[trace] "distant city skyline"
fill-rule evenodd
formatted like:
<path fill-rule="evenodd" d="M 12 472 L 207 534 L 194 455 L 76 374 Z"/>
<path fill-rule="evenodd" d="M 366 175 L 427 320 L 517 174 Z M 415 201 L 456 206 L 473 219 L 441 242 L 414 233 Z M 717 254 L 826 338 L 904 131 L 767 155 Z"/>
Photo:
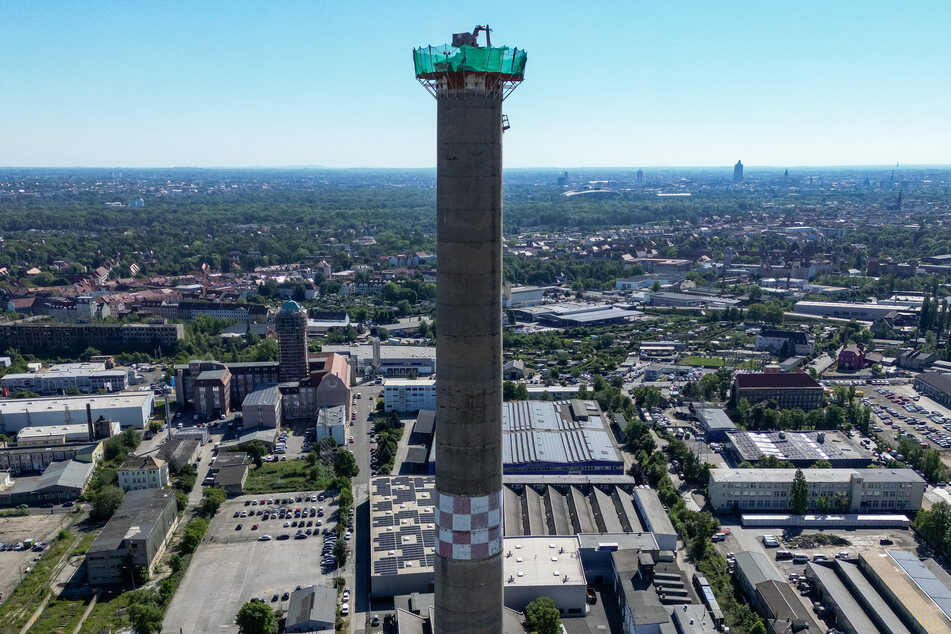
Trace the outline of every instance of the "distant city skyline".
<path fill-rule="evenodd" d="M 434 3 L 221 2 L 217 3 L 21 3 L 3 8 L 10 27 L 0 45 L 6 69 L 0 80 L 7 124 L 0 150 L 1 166 L 140 168 L 223 167 L 429 168 L 435 165 L 434 101 L 414 80 L 410 53 L 413 46 L 448 43 L 451 33 L 489 22 L 494 42 L 528 50 L 526 82 L 505 108 L 513 126 L 505 135 L 505 168 L 665 169 L 728 168 L 741 158 L 747 179 L 763 168 L 928 166 L 951 164 L 951 123 L 945 111 L 951 97 L 943 66 L 951 52 L 944 26 L 951 21 L 951 5 L 939 2 L 906 2 L 897 20 L 894 6 L 886 3 L 806 1 L 790 6 L 739 0 L 734 2 L 606 3 L 593 8 L 563 1 L 542 4 L 487 2 L 449 12 Z"/>

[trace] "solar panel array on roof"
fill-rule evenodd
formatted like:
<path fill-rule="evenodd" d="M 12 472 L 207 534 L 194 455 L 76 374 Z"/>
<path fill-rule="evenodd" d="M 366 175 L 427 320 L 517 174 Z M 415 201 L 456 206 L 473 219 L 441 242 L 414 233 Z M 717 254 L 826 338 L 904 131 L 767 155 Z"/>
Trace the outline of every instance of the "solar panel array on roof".
<path fill-rule="evenodd" d="M 859 466 L 851 463 L 871 462 L 870 454 L 843 434 L 835 431 L 787 432 L 774 431 L 762 432 L 728 431 L 727 436 L 734 450 L 742 460 L 754 462 L 765 456 L 770 456 L 794 462 L 814 462 L 818 460 L 826 460 L 831 462 L 846 461 L 852 466 Z"/>
<path fill-rule="evenodd" d="M 395 575 L 404 570 L 417 570 L 434 564 L 435 527 L 434 504 L 435 478 L 399 476 L 390 478 L 376 478 L 372 479 L 371 516 L 372 573 L 376 575 Z"/>

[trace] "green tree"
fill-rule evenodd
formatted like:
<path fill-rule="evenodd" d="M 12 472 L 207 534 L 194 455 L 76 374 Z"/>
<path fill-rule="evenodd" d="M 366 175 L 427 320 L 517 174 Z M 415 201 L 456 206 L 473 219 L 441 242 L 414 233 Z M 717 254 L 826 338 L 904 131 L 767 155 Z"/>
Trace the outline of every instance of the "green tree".
<path fill-rule="evenodd" d="M 92 506 L 91 517 L 97 520 L 106 520 L 112 517 L 112 516 L 121 504 L 125 495 L 125 491 L 118 487 L 112 485 L 108 485 L 95 492 L 92 501 Z"/>
<path fill-rule="evenodd" d="M 790 507 L 793 513 L 797 515 L 801 515 L 805 513 L 808 507 L 809 494 L 808 487 L 805 477 L 801 469 L 797 469 L 795 473 L 793 482 L 790 491 Z"/>
<path fill-rule="evenodd" d="M 196 517 L 187 523 L 180 540 L 180 548 L 181 552 L 186 554 L 194 552 L 201 542 L 208 527 L 208 523 L 204 518 Z"/>
<path fill-rule="evenodd" d="M 246 446 L 245 450 L 258 468 L 263 464 L 263 457 L 268 452 L 266 447 L 260 440 L 253 440 Z"/>
<path fill-rule="evenodd" d="M 181 490 L 177 490 L 176 493 L 177 510 L 180 513 L 184 512 L 187 507 L 189 498 L 188 494 Z"/>
<path fill-rule="evenodd" d="M 129 606 L 128 611 L 129 618 L 133 627 L 138 634 L 154 634 L 160 632 L 164 615 L 164 611 L 159 607 L 150 603 L 135 603 Z"/>
<path fill-rule="evenodd" d="M 356 477 L 359 473 L 359 467 L 353 452 L 342 450 L 336 452 L 334 463 L 334 471 L 336 475 L 345 477 L 351 479 Z"/>
<path fill-rule="evenodd" d="M 832 465 L 829 461 L 820 459 L 813 463 L 809 468 L 816 469 L 831 469 Z"/>
<path fill-rule="evenodd" d="M 334 545 L 333 552 L 338 566 L 343 566 L 346 562 L 348 553 L 346 540 L 338 539 Z"/>
<path fill-rule="evenodd" d="M 275 634 L 278 629 L 278 622 L 276 613 L 267 604 L 258 602 L 248 602 L 241 607 L 236 615 L 235 620 L 241 634 Z"/>
<path fill-rule="evenodd" d="M 204 489 L 202 493 L 201 512 L 205 517 L 210 518 L 215 514 L 228 497 L 224 489 L 219 487 L 209 487 Z"/>
<path fill-rule="evenodd" d="M 559 634 L 561 630 L 560 614 L 552 599 L 548 597 L 542 596 L 529 603 L 525 609 L 526 619 L 530 629 L 538 634 Z"/>

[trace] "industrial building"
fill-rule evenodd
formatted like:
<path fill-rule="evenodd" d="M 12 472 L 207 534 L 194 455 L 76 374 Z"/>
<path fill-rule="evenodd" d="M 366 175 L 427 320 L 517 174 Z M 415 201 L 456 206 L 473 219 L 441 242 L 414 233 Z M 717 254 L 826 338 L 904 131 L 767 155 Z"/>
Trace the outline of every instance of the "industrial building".
<path fill-rule="evenodd" d="M 110 395 L 94 395 L 67 397 L 5 400 L 0 401 L 0 433 L 14 433 L 26 427 L 35 426 L 66 425 L 83 421 L 87 418 L 87 405 L 94 419 L 103 418 L 117 423 L 122 427 L 130 426 L 139 429 L 144 429 L 149 421 L 154 408 L 154 394 L 150 392 L 127 392 Z"/>
<path fill-rule="evenodd" d="M 167 462 L 171 471 L 176 472 L 185 465 L 194 463 L 199 455 L 202 443 L 198 440 L 192 438 L 176 436 L 171 440 L 163 444 L 159 450 L 158 456 Z"/>
<path fill-rule="evenodd" d="M 603 544 L 654 552 L 676 548 L 677 535 L 654 489 L 637 486 L 630 476 L 572 476 L 505 476 L 501 518 L 506 549 L 527 539 L 539 539 L 545 546 L 557 539 L 570 538 L 586 569 L 603 578 L 609 577 L 609 556 Z M 380 597 L 403 593 L 432 591 L 436 511 L 434 499 L 435 481 L 432 476 L 381 476 L 372 479 L 370 500 L 371 596 Z M 506 606 L 518 608 L 506 597 Z"/>
<path fill-rule="evenodd" d="M 131 556 L 132 567 L 145 567 L 151 575 L 155 563 L 165 550 L 172 538 L 173 530 L 177 522 L 177 507 L 175 491 L 171 489 L 144 489 L 126 493 L 124 500 L 86 552 L 86 561 L 89 583 L 93 586 L 127 583 L 130 572 L 127 563 L 127 557 Z"/>
<path fill-rule="evenodd" d="M 512 286 L 509 284 L 505 284 L 502 290 L 503 296 L 502 300 L 503 304 L 503 308 L 517 308 L 525 306 L 533 306 L 543 303 L 545 289 L 541 287 L 531 286 Z"/>
<path fill-rule="evenodd" d="M 246 396 L 241 406 L 244 427 L 249 428 L 256 427 L 277 428 L 281 427 L 282 396 L 277 386 L 268 386 L 259 388 Z"/>
<path fill-rule="evenodd" d="M 648 551 L 634 548 L 623 549 L 611 544 L 604 544 L 602 549 L 610 555 L 610 582 L 613 587 L 621 617 L 621 627 L 616 630 L 624 634 L 655 633 L 714 634 L 722 622 L 722 615 L 714 602 L 711 610 L 701 604 L 685 572 L 677 565 L 673 551 Z"/>
<path fill-rule="evenodd" d="M 755 349 L 768 351 L 774 354 L 778 354 L 788 347 L 790 353 L 786 356 L 813 354 L 815 345 L 814 341 L 809 339 L 805 333 L 800 331 L 786 331 L 764 327 L 755 339 Z"/>
<path fill-rule="evenodd" d="M 51 462 L 39 476 L 17 478 L 10 487 L 0 492 L 0 505 L 17 505 L 21 504 L 38 505 L 46 503 L 58 504 L 78 499 L 85 489 L 93 473 L 95 466 L 92 462 L 80 462 L 72 460 L 57 462 Z"/>
<path fill-rule="evenodd" d="M 634 489 L 634 501 L 645 530 L 653 534 L 660 549 L 670 551 L 676 551 L 677 533 L 663 504 L 660 499 L 656 490 L 645 485 Z"/>
<path fill-rule="evenodd" d="M 103 459 L 104 455 L 103 442 L 97 441 L 63 443 L 54 445 L 14 446 L 0 446 L 0 471 L 8 471 L 15 475 L 26 473 L 42 473 L 52 462 L 62 462 L 70 460 L 98 465 Z"/>
<path fill-rule="evenodd" d="M 350 358 L 356 372 L 364 376 L 405 377 L 411 374 L 418 376 L 428 376 L 436 373 L 436 350 L 434 346 L 396 345 L 383 345 L 375 339 L 371 344 L 332 344 L 322 346 L 322 351 L 336 353 Z"/>
<path fill-rule="evenodd" d="M 623 460 L 611 437 L 610 423 L 595 401 L 572 400 L 555 402 L 537 401 L 513 401 L 504 403 L 502 411 L 504 474 L 537 474 L 542 475 L 555 473 L 598 474 L 624 474 Z"/>
<path fill-rule="evenodd" d="M 0 388 L 13 392 L 24 390 L 43 395 L 65 394 L 70 390 L 77 390 L 82 393 L 92 393 L 101 390 L 108 392 L 120 392 L 129 386 L 129 372 L 121 369 L 107 369 L 104 362 L 84 362 L 82 363 L 58 364 L 36 372 L 7 374 L 0 379 Z"/>
<path fill-rule="evenodd" d="M 737 430 L 735 423 L 729 418 L 724 410 L 717 408 L 704 408 L 697 411 L 697 417 L 704 431 L 705 437 L 708 442 L 722 442 L 726 440 L 729 433 Z"/>
<path fill-rule="evenodd" d="M 151 456 L 133 456 L 126 459 L 118 469 L 117 473 L 119 487 L 127 491 L 154 488 L 160 488 L 168 486 L 170 481 L 168 464 L 164 460 Z"/>
<path fill-rule="evenodd" d="M 788 372 L 766 371 L 755 373 L 740 372 L 735 375 L 732 390 L 732 402 L 737 403 L 744 398 L 752 405 L 760 402 L 773 401 L 782 409 L 800 409 L 808 411 L 822 406 L 824 392 L 822 386 L 803 371 Z"/>
<path fill-rule="evenodd" d="M 834 468 L 864 468 L 872 465 L 873 457 L 866 449 L 841 432 L 837 431 L 766 431 L 760 432 L 730 431 L 725 433 L 726 439 L 725 450 L 733 456 L 737 463 L 748 462 L 753 464 L 767 456 L 790 462 L 794 467 L 807 468 L 821 460 L 829 462 Z"/>
<path fill-rule="evenodd" d="M 435 557 L 435 479 L 431 477 L 398 477 L 376 477 L 371 480 L 370 503 L 370 540 L 371 596 L 383 597 L 412 592 L 432 592 Z"/>
<path fill-rule="evenodd" d="M 639 534 L 655 532 L 655 541 L 665 544 L 660 548 L 667 549 L 676 542 L 676 533 L 654 490 L 637 487 L 633 478 L 626 476 L 575 475 L 547 476 L 510 475 L 505 477 L 503 493 L 504 535 L 508 537 L 531 535 Z"/>
<path fill-rule="evenodd" d="M 821 634 L 827 630 L 817 623 L 811 611 L 803 604 L 798 593 L 777 572 L 775 568 L 763 553 L 758 551 L 745 551 L 736 553 L 736 578 L 738 587 L 749 597 L 751 605 L 765 620 L 768 633 L 773 634 Z"/>
<path fill-rule="evenodd" d="M 515 314 L 520 320 L 534 322 L 559 328 L 576 327 L 589 327 L 625 323 L 641 313 L 613 305 L 601 303 L 597 304 L 586 304 L 570 302 L 561 302 L 552 304 L 534 305 L 514 310 Z"/>
<path fill-rule="evenodd" d="M 869 632 L 887 632 L 895 634 L 951 634 L 951 579 L 941 566 L 932 559 L 920 560 L 915 554 L 901 551 L 888 551 L 883 554 L 879 553 L 859 552 L 858 559 L 837 560 L 823 564 L 811 563 L 807 565 L 806 576 L 815 588 L 821 601 L 834 615 L 836 627 L 849 634 Z"/>
<path fill-rule="evenodd" d="M 512 610 L 523 611 L 527 605 L 540 596 L 550 597 L 563 617 L 585 615 L 587 582 L 579 551 L 578 537 L 522 536 L 517 538 L 506 539 L 504 543 L 503 573 L 504 581 L 504 605 Z"/>
<path fill-rule="evenodd" d="M 119 433 L 119 423 L 102 419 L 97 425 L 95 420 L 91 423 L 78 423 L 50 426 L 35 426 L 22 428 L 17 434 L 16 442 L 18 448 L 42 446 L 46 447 L 81 442 L 91 442 L 97 439 L 106 439 Z"/>
<path fill-rule="evenodd" d="M 840 318 L 846 320 L 854 319 L 860 321 L 874 322 L 897 310 L 908 313 L 916 312 L 914 308 L 897 306 L 893 304 L 882 304 L 833 302 L 799 301 L 794 305 L 793 312 L 808 315 Z"/>
<path fill-rule="evenodd" d="M 436 381 L 432 379 L 391 379 L 386 380 L 384 384 L 384 412 L 413 412 L 421 410 L 436 410 Z"/>
<path fill-rule="evenodd" d="M 829 510 L 847 513 L 894 512 L 914 512 L 920 510 L 926 482 L 911 469 L 802 469 L 809 488 L 809 510 L 816 511 L 823 497 L 829 505 Z M 796 469 L 712 469 L 708 486 L 709 502 L 716 513 L 724 513 L 736 511 L 772 511 L 781 512 L 790 510 L 790 492 Z"/>
<path fill-rule="evenodd" d="M 337 593 L 335 589 L 327 586 L 316 586 L 312 585 L 295 590 L 290 595 L 285 624 L 284 632 L 295 633 L 305 633 L 334 630 L 337 610 Z"/>
<path fill-rule="evenodd" d="M 951 375 L 940 373 L 929 372 L 918 374 L 914 380 L 914 387 L 916 391 L 947 407 L 951 407 Z"/>

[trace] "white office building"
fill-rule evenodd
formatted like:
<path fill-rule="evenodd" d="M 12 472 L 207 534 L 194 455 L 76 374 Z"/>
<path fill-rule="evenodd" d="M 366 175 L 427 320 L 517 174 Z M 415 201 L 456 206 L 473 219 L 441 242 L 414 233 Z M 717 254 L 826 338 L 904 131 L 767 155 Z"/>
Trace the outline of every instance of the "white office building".
<path fill-rule="evenodd" d="M 894 511 L 915 512 L 921 507 L 926 482 L 911 469 L 802 469 L 808 486 L 809 496 L 808 509 L 815 512 L 820 505 L 819 498 L 825 498 L 832 511 L 859 513 Z M 715 512 L 750 511 L 789 512 L 791 502 L 791 491 L 796 469 L 711 469 L 709 481 L 709 501 Z"/>
<path fill-rule="evenodd" d="M 384 407 L 386 412 L 413 412 L 421 410 L 436 410 L 436 386 L 435 379 L 387 379 L 384 385 Z"/>

